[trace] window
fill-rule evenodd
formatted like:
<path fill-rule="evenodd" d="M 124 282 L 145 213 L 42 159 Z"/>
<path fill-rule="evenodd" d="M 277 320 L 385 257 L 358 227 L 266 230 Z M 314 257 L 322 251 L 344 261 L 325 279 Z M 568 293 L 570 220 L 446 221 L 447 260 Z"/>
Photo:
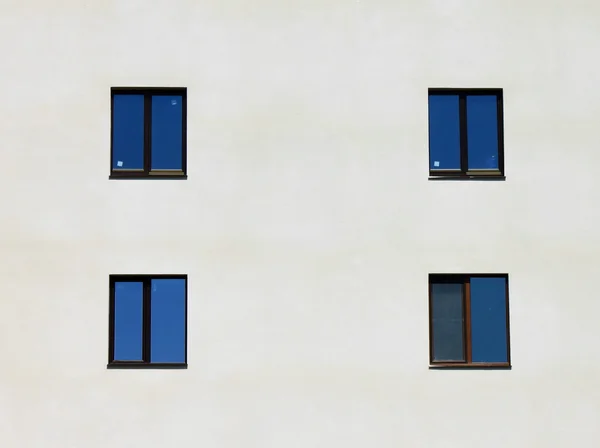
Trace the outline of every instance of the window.
<path fill-rule="evenodd" d="M 109 359 L 108 367 L 187 367 L 187 275 L 155 275 L 151 276 L 133 275 L 112 275 L 110 279 Z"/>
<path fill-rule="evenodd" d="M 111 177 L 127 178 L 144 177 L 185 177 L 186 171 L 186 88 L 149 89 L 133 88 L 113 88 L 111 94 Z"/>
<path fill-rule="evenodd" d="M 503 97 L 501 89 L 471 89 L 465 90 L 429 89 L 429 141 L 430 175 L 434 177 L 461 177 L 470 178 L 483 176 L 492 177 L 500 177 L 504 175 L 503 130 Z"/>
<path fill-rule="evenodd" d="M 451 366 L 510 367 L 509 322 L 508 301 L 508 275 L 466 274 L 462 275 L 431 274 L 429 280 L 430 348 L 430 365 L 435 366 Z"/>

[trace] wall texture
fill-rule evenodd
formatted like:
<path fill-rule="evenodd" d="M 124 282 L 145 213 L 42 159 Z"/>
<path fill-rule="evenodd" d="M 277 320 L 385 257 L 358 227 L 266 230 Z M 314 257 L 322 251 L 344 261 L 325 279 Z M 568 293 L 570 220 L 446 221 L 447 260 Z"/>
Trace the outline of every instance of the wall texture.
<path fill-rule="evenodd" d="M 600 6 L 594 1 L 322 0 L 251 1 L 118 0 L 0 0 L 0 163 L 0 288 L 0 445 L 8 448 L 193 447 L 320 448 L 342 447 L 593 447 L 600 435 L 600 372 L 597 281 L 600 217 L 599 144 Z M 507 272 L 510 276 L 512 371 L 429 371 L 428 366 L 427 280 L 429 272 Z M 108 275 L 112 273 L 189 273 L 188 371 L 107 371 Z M 110 86 L 183 86 L 188 88 L 188 181 L 109 180 Z M 427 87 L 500 87 L 504 89 L 506 182 L 428 182 Z"/>

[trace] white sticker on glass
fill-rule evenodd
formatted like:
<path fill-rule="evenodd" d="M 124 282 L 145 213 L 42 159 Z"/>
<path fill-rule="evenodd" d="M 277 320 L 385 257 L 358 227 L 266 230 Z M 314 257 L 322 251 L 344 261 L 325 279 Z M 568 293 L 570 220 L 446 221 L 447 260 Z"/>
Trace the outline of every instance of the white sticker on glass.
<path fill-rule="evenodd" d="M 118 167 L 122 167 L 123 166 L 123 162 L 122 161 L 118 161 L 117 164 Z"/>
<path fill-rule="evenodd" d="M 439 167 L 440 163 L 439 161 L 434 161 L 434 167 Z"/>

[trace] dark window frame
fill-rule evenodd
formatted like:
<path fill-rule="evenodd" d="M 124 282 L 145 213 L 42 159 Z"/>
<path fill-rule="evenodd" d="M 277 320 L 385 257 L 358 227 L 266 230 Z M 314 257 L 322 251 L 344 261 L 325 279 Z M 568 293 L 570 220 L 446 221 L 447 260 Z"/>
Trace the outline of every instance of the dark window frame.
<path fill-rule="evenodd" d="M 156 179 L 187 179 L 187 88 L 183 87 L 111 87 L 111 119 L 110 142 L 110 179 L 137 179 L 142 178 L 147 179 L 151 178 Z M 113 135 L 114 117 L 114 99 L 115 95 L 144 95 L 144 168 L 140 170 L 119 170 L 113 168 L 114 154 Z M 152 96 L 161 96 L 182 95 L 182 166 L 181 170 L 151 170 L 151 158 L 152 144 L 151 140 L 152 130 Z"/>
<path fill-rule="evenodd" d="M 505 177 L 505 164 L 504 151 L 503 88 L 428 88 L 428 100 L 430 95 L 457 95 L 459 98 L 459 119 L 460 153 L 461 168 L 457 170 L 439 169 L 431 169 L 431 124 L 428 117 L 428 130 L 429 174 L 431 178 L 486 179 L 498 179 L 503 180 Z M 468 162 L 467 105 L 466 96 L 484 96 L 488 96 L 492 95 L 497 97 L 497 121 L 498 143 L 498 169 L 468 169 Z"/>
<path fill-rule="evenodd" d="M 479 273 L 477 274 L 429 274 L 428 287 L 429 327 L 429 366 L 435 368 L 511 368 L 510 326 L 509 285 L 508 274 L 499 274 L 493 273 L 483 274 Z M 470 278 L 502 278 L 505 280 L 506 308 L 506 333 L 507 355 L 507 362 L 482 363 L 472 361 L 471 317 L 470 290 Z M 463 337 L 465 361 L 434 361 L 432 305 L 432 285 L 436 283 L 450 283 L 461 284 L 463 287 Z"/>
<path fill-rule="evenodd" d="M 188 315 L 188 278 L 187 274 L 160 274 L 156 275 L 138 274 L 111 274 L 109 277 L 109 333 L 108 368 L 175 368 L 183 369 L 187 368 Z M 185 361 L 182 363 L 152 363 L 150 359 L 151 347 L 151 281 L 155 279 L 176 279 L 185 280 L 185 338 L 184 345 Z M 114 359 L 115 337 L 115 282 L 141 282 L 143 285 L 143 307 L 142 330 L 142 361 L 120 361 Z"/>

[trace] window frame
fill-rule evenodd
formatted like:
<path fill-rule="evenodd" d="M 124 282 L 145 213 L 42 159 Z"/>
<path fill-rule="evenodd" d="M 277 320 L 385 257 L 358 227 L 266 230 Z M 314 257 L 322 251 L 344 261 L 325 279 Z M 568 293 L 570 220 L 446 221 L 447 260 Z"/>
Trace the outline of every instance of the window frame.
<path fill-rule="evenodd" d="M 446 178 L 469 179 L 498 179 L 503 180 L 505 177 L 505 168 L 504 151 L 503 88 L 428 88 L 428 131 L 429 175 L 431 179 Z M 467 96 L 496 96 L 497 106 L 498 160 L 498 169 L 468 169 L 468 141 L 467 118 Z M 429 119 L 429 97 L 433 95 L 454 95 L 458 96 L 459 102 L 459 127 L 460 149 L 460 169 L 431 169 L 431 122 Z"/>
<path fill-rule="evenodd" d="M 137 179 L 142 178 L 147 179 L 151 178 L 160 179 L 187 179 L 187 88 L 183 87 L 111 87 L 110 157 L 110 179 Z M 151 166 L 152 144 L 151 140 L 152 130 L 152 96 L 169 96 L 171 95 L 181 95 L 182 99 L 182 165 L 181 170 L 152 170 Z M 143 150 L 144 168 L 133 170 L 129 169 L 121 170 L 113 168 L 114 154 L 114 101 L 115 95 L 144 95 L 144 146 Z"/>
<path fill-rule="evenodd" d="M 108 368 L 162 368 L 183 369 L 187 368 L 188 312 L 188 278 L 187 274 L 159 274 L 155 275 L 145 274 L 111 274 L 109 277 L 109 323 Z M 184 363 L 171 362 L 167 363 L 163 362 L 152 363 L 150 359 L 151 349 L 151 282 L 156 279 L 176 279 L 185 281 L 185 308 L 184 315 L 185 327 L 184 332 L 185 336 L 184 345 Z M 115 339 L 115 284 L 118 282 L 139 282 L 143 283 L 142 310 L 142 360 L 138 361 L 120 361 L 114 359 Z"/>
<path fill-rule="evenodd" d="M 479 274 L 429 274 L 428 284 L 429 332 L 429 364 L 430 368 L 511 368 L 510 326 L 509 285 L 508 274 L 499 274 L 495 273 Z M 507 362 L 472 362 L 471 313 L 470 278 L 501 278 L 505 279 L 506 327 Z M 433 328 L 432 285 L 436 283 L 448 283 L 461 284 L 463 293 L 463 351 L 465 355 L 465 361 L 434 361 Z"/>

